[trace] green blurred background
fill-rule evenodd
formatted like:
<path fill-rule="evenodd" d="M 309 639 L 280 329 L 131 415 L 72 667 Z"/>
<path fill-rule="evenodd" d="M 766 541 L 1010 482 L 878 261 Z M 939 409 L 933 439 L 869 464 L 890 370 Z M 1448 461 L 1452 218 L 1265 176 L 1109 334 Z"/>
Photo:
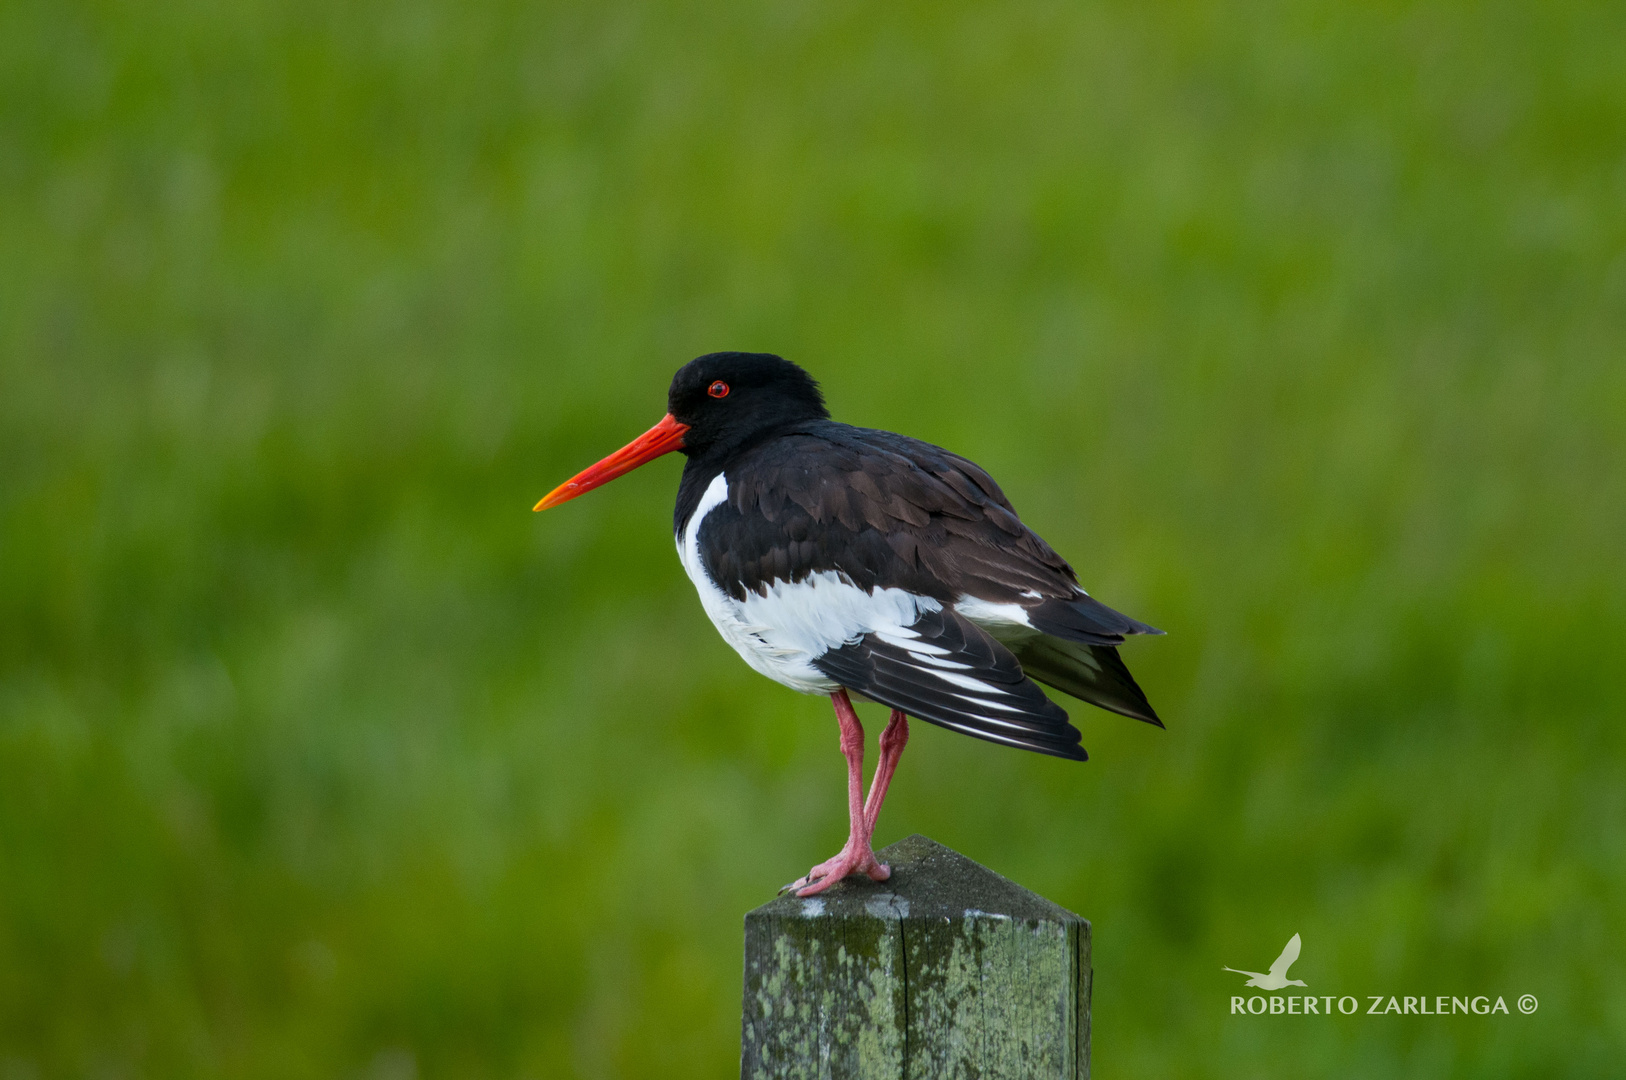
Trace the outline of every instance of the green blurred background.
<path fill-rule="evenodd" d="M 0 1077 L 724 1077 L 737 1067 L 742 914 L 840 845 L 845 829 L 841 760 L 829 706 L 753 675 L 711 630 L 671 549 L 672 459 L 542 517 L 528 509 L 543 492 L 655 421 L 673 370 L 709 349 L 777 350 L 815 372 L 838 418 L 922 436 L 979 460 L 1099 597 L 1170 632 L 1126 651 L 1167 732 L 1071 704 L 1093 760 L 1076 766 L 920 727 L 877 838 L 924 832 L 1095 921 L 1095 1063 L 1099 1077 L 1616 1076 L 1626 1049 L 1626 348 L 1626 14 L 1608 3 L 754 4 L 9 2 L 0 7 Z M 1230 1018 L 1231 966 L 1263 968 L 1296 930 L 1309 993 L 1539 996 L 1537 1014 L 1463 1018 Z"/>

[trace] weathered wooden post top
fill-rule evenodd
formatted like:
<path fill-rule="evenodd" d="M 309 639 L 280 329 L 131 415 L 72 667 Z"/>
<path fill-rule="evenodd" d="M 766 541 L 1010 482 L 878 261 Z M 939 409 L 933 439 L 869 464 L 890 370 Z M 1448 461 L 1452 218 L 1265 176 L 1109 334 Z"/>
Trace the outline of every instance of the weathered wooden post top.
<path fill-rule="evenodd" d="M 926 837 L 913 835 L 877 853 L 893 872 L 886 883 L 850 877 L 816 898 L 782 897 L 746 915 L 742 1080 L 947 1080 L 951 1078 L 1081 1080 L 1089 1075 L 1090 923 Z"/>

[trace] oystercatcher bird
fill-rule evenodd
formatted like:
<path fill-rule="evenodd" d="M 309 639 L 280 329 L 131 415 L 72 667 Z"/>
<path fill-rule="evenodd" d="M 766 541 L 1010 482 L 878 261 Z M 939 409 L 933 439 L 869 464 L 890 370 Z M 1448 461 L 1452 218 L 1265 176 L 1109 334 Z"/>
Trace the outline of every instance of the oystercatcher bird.
<path fill-rule="evenodd" d="M 1080 761 L 1088 757 L 1066 712 L 1040 691 L 1039 682 L 1110 711 L 1163 727 L 1115 649 L 1129 635 L 1162 633 L 1093 599 L 1080 587 L 1070 565 L 1019 519 L 997 484 L 976 464 L 941 448 L 890 432 L 832 422 L 817 383 L 797 365 L 771 354 L 720 352 L 699 357 L 677 371 L 669 390 L 667 415 L 648 432 L 547 494 L 536 511 L 562 504 L 672 450 L 686 455 L 673 518 L 678 555 L 716 629 L 752 668 L 791 689 L 832 698 L 848 769 L 849 837 L 842 851 L 787 887 L 809 897 L 853 873 L 884 881 L 891 872 L 873 854 L 871 840 L 882 802 L 908 738 L 908 716 L 988 741 Z M 891 707 L 867 800 L 861 788 L 865 735 L 850 700 L 855 696 Z"/>

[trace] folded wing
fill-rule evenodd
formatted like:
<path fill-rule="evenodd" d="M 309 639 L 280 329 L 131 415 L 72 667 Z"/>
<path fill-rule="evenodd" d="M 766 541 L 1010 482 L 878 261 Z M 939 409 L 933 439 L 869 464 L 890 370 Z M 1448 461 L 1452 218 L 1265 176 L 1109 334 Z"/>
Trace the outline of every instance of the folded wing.
<path fill-rule="evenodd" d="M 828 677 L 866 697 L 926 721 L 985 740 L 1074 760 L 1086 760 L 1079 733 L 1069 722 L 1066 712 L 1047 698 L 1009 651 L 972 622 L 950 609 L 923 612 L 919 620 L 905 629 L 873 632 L 824 654 L 812 663 Z"/>

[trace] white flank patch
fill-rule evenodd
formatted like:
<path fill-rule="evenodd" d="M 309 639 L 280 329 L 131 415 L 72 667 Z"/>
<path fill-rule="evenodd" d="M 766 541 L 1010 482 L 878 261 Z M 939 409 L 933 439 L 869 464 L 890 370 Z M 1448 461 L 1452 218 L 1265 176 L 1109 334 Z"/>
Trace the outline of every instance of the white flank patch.
<path fill-rule="evenodd" d="M 995 603 L 968 595 L 963 595 L 954 605 L 956 612 L 985 629 L 997 626 L 1031 628 L 1027 611 L 1022 605 L 1015 603 Z"/>
<path fill-rule="evenodd" d="M 946 650 L 921 641 L 909 627 L 925 612 L 941 610 L 937 600 L 889 587 L 866 592 L 835 571 L 819 571 L 796 583 L 774 580 L 763 595 L 748 591 L 744 600 L 735 600 L 711 578 L 700 558 L 698 534 L 705 515 L 729 498 L 726 477 L 720 473 L 707 488 L 676 543 L 680 560 L 695 586 L 704 609 L 725 640 L 759 673 L 806 694 L 829 694 L 840 686 L 817 670 L 811 661 L 873 632 L 921 660 L 941 666 L 965 666 L 933 658 Z"/>
<path fill-rule="evenodd" d="M 982 628 L 997 640 L 1008 644 L 1017 642 L 1037 632 L 1030 623 L 1026 609 L 1018 603 L 995 603 L 967 595 L 961 596 L 954 606 L 956 612 Z"/>

